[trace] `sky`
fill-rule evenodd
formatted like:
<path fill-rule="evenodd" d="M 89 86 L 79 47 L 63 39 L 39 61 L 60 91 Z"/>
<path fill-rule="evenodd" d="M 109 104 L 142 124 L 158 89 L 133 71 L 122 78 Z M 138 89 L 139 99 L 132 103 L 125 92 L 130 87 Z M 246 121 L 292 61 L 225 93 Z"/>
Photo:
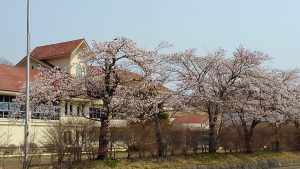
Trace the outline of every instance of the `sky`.
<path fill-rule="evenodd" d="M 91 45 L 93 40 L 100 41 L 107 41 L 119 37 L 127 37 L 136 41 L 142 47 L 153 49 L 162 41 L 166 41 L 174 46 L 162 52 L 171 52 L 180 51 L 191 48 L 197 48 L 200 55 L 205 54 L 219 48 L 226 49 L 228 57 L 240 45 L 253 50 L 259 50 L 274 58 L 268 63 L 268 67 L 283 69 L 300 68 L 300 0 L 294 0 L 83 0 L 31 0 L 31 43 L 32 49 L 37 46 L 83 38 Z M 0 0 L 0 57 L 4 57 L 14 63 L 20 61 L 26 54 L 26 0 Z"/>

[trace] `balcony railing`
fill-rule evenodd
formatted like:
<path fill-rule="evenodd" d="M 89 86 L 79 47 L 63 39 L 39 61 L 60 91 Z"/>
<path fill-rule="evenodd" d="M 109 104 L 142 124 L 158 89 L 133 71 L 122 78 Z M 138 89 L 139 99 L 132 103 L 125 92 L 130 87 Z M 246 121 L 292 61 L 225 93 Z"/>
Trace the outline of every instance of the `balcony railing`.
<path fill-rule="evenodd" d="M 20 119 L 24 119 L 25 115 L 25 111 L 21 110 L 20 109 L 18 104 L 11 102 L 0 102 L 0 118 L 9 118 Z M 43 112 L 38 109 L 33 110 L 31 115 L 31 119 L 51 120 L 57 120 L 59 119 L 60 109 L 62 107 L 56 106 L 53 109 L 54 112 L 50 114 L 47 114 Z"/>

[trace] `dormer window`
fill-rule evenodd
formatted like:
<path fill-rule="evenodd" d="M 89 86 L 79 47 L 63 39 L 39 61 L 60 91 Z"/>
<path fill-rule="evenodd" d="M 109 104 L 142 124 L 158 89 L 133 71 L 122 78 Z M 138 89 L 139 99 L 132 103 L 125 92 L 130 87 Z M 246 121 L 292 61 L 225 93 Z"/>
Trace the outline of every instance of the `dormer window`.
<path fill-rule="evenodd" d="M 81 75 L 82 77 L 82 69 L 80 64 L 77 64 L 76 67 L 76 76 L 80 77 Z"/>

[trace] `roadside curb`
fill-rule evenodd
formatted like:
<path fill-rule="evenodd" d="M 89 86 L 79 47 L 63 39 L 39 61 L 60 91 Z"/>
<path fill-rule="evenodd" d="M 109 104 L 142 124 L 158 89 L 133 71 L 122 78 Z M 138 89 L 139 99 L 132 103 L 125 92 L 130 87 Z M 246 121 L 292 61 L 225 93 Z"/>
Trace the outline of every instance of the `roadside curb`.
<path fill-rule="evenodd" d="M 300 160 L 292 159 L 277 160 L 273 159 L 266 159 L 268 160 L 248 161 L 250 162 L 235 163 L 215 164 L 203 164 L 185 167 L 181 167 L 165 168 L 166 169 L 269 169 L 281 167 L 286 167 L 299 166 L 300 169 Z"/>

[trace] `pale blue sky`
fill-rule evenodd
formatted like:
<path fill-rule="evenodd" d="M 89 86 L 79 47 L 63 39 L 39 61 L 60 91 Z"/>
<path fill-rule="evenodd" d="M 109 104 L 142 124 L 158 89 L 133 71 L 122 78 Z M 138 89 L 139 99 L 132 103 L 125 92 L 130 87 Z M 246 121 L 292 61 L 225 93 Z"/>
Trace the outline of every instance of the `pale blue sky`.
<path fill-rule="evenodd" d="M 177 51 L 189 48 L 198 48 L 200 55 L 220 47 L 231 52 L 242 43 L 246 48 L 261 50 L 275 59 L 270 63 L 272 67 L 283 68 L 295 68 L 300 67 L 300 18 L 300 0 L 294 0 L 46 0 L 32 0 L 32 47 L 80 38 L 85 38 L 90 45 L 93 40 L 101 41 L 110 40 L 116 37 L 125 36 L 137 41 L 142 47 L 153 48 L 161 41 L 167 41 L 174 46 L 168 51 Z M 26 55 L 26 0 L 0 0 L 0 56 L 5 57 L 15 63 Z"/>

